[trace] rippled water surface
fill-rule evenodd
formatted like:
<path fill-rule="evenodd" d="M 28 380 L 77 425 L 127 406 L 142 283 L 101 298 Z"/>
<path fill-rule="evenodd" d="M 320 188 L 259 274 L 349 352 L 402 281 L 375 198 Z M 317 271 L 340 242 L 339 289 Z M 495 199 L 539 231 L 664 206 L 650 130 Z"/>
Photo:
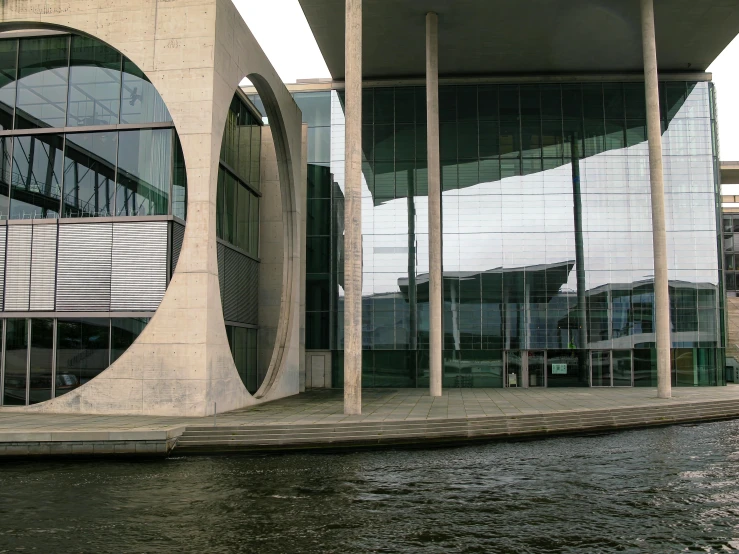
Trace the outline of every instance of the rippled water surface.
<path fill-rule="evenodd" d="M 4 462 L 0 467 L 0 552 L 205 552 L 209 553 L 262 552 L 714 552 L 739 551 L 739 422 L 719 423 L 635 431 L 599 436 L 559 438 L 530 442 L 498 443 L 432 450 L 391 450 L 353 453 L 174 458 L 158 461 L 102 461 L 39 463 Z"/>

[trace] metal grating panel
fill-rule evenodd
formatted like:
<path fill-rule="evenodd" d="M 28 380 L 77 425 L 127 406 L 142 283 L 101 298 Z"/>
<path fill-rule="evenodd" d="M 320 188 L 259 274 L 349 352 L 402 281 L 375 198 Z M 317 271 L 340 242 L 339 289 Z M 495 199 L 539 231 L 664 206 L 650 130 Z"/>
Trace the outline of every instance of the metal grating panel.
<path fill-rule="evenodd" d="M 5 311 L 29 311 L 32 235 L 33 227 L 29 225 L 12 225 L 8 229 L 6 271 Z"/>
<path fill-rule="evenodd" d="M 225 263 L 225 285 L 224 320 L 249 324 L 258 324 L 258 317 L 257 301 L 258 295 L 258 263 L 244 255 L 226 248 Z"/>
<path fill-rule="evenodd" d="M 184 240 L 185 226 L 174 222 L 172 224 L 172 242 L 171 265 L 170 275 L 174 273 L 178 262 L 182 246 Z"/>
<path fill-rule="evenodd" d="M 56 305 L 57 311 L 109 311 L 110 307 L 112 228 L 111 223 L 96 223 L 94 224 L 63 224 L 59 226 L 59 236 L 57 282 Z"/>
<path fill-rule="evenodd" d="M 0 229 L 0 311 L 3 307 L 4 292 L 5 282 L 5 272 L 6 250 L 6 245 L 7 229 L 4 225 Z"/>
<path fill-rule="evenodd" d="M 222 243 L 217 243 L 217 257 L 218 273 L 219 285 L 222 308 L 223 310 L 225 299 L 225 256 L 226 248 Z"/>
<path fill-rule="evenodd" d="M 111 311 L 155 311 L 159 306 L 166 290 L 167 282 L 167 221 L 149 222 L 113 223 L 113 242 L 111 292 Z"/>
<path fill-rule="evenodd" d="M 56 268 L 57 248 L 57 225 L 33 225 L 31 272 L 30 311 L 53 311 L 55 304 Z"/>

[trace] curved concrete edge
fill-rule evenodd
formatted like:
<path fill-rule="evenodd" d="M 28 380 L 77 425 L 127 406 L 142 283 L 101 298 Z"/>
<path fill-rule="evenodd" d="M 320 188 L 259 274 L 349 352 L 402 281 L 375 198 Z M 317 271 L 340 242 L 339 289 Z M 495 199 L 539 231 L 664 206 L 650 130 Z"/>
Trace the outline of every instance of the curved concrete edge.
<path fill-rule="evenodd" d="M 739 418 L 739 401 L 695 402 L 660 407 L 655 405 L 601 410 L 578 410 L 516 416 L 478 417 L 455 419 L 430 419 L 395 421 L 373 423 L 369 422 L 322 424 L 221 427 L 189 426 L 179 439 L 173 452 L 177 454 L 202 454 L 222 452 L 246 452 L 362 448 L 401 446 L 430 446 L 478 441 L 529 439 L 578 434 L 600 433 L 687 423 L 707 422 Z"/>
<path fill-rule="evenodd" d="M 142 69 L 159 91 L 173 118 L 182 145 L 188 179 L 188 218 L 179 262 L 159 309 L 135 343 L 113 364 L 93 380 L 62 397 L 26 408 L 28 412 L 61 413 L 207 416 L 298 393 L 300 361 L 300 280 L 302 195 L 296 184 L 301 175 L 301 112 L 230 0 L 167 0 L 131 0 L 126 6 L 126 17 L 112 17 L 109 0 L 71 0 L 58 9 L 50 9 L 46 0 L 7 0 L 0 12 L 2 26 L 54 25 L 96 37 L 122 52 Z M 270 89 L 274 100 L 269 115 L 282 123 L 277 153 L 285 219 L 286 250 L 280 330 L 268 382 L 258 400 L 249 394 L 238 376 L 227 340 L 220 299 L 216 249 L 216 196 L 219 152 L 228 106 L 243 76 L 259 74 L 261 87 Z"/>

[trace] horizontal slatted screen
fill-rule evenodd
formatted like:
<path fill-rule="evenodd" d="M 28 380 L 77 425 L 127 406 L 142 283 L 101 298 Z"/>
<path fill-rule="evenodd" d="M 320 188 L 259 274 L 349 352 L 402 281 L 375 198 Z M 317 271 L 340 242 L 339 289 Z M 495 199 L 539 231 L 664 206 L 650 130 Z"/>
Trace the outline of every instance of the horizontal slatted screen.
<path fill-rule="evenodd" d="M 113 244 L 111 290 L 111 311 L 155 311 L 159 306 L 166 290 L 167 282 L 167 222 L 163 221 L 150 222 L 113 223 Z"/>
<path fill-rule="evenodd" d="M 31 255 L 33 226 L 29 225 L 16 225 L 8 227 L 6 271 L 5 311 L 28 311 L 30 299 Z"/>
<path fill-rule="evenodd" d="M 184 239 L 185 228 L 186 227 L 178 223 L 174 222 L 172 224 L 172 241 L 171 264 L 171 274 L 173 274 L 176 268 L 178 262 Z"/>
<path fill-rule="evenodd" d="M 0 229 L 0 309 L 2 309 L 4 304 L 5 276 L 6 247 L 7 227 L 3 226 Z"/>
<path fill-rule="evenodd" d="M 224 319 L 228 321 L 256 325 L 258 321 L 258 263 L 250 258 L 230 249 L 226 249 L 225 256 L 225 286 Z"/>
<path fill-rule="evenodd" d="M 222 306 L 222 310 L 225 305 L 225 257 L 226 248 L 222 243 L 217 243 L 217 257 L 218 273 L 220 294 Z"/>
<path fill-rule="evenodd" d="M 56 306 L 58 311 L 106 311 L 110 310 L 111 260 L 113 225 L 109 223 L 97 223 L 93 224 L 77 224 L 59 225 L 59 246 Z"/>
<path fill-rule="evenodd" d="M 55 307 L 57 245 L 57 225 L 33 225 L 31 272 L 30 311 L 53 311 Z"/>

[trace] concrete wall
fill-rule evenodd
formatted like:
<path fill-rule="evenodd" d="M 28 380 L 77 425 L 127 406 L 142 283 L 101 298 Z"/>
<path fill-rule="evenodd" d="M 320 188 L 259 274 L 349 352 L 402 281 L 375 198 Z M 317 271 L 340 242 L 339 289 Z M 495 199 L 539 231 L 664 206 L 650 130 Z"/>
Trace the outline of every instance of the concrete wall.
<path fill-rule="evenodd" d="M 182 143 L 188 179 L 188 218 L 184 241 L 177 268 L 158 311 L 134 345 L 120 359 L 98 377 L 61 398 L 30 407 L 27 411 L 202 416 L 229 410 L 297 393 L 300 380 L 300 328 L 303 195 L 301 183 L 301 113 L 230 0 L 131 0 L 123 4 L 100 0 L 5 0 L 0 8 L 0 29 L 55 25 L 89 34 L 120 50 L 144 71 L 157 88 L 168 107 Z M 282 291 L 275 343 L 264 384 L 253 398 L 238 377 L 227 341 L 220 300 L 217 271 L 215 209 L 219 150 L 228 107 L 239 83 L 247 75 L 262 95 L 272 125 L 281 193 L 283 250 Z"/>

